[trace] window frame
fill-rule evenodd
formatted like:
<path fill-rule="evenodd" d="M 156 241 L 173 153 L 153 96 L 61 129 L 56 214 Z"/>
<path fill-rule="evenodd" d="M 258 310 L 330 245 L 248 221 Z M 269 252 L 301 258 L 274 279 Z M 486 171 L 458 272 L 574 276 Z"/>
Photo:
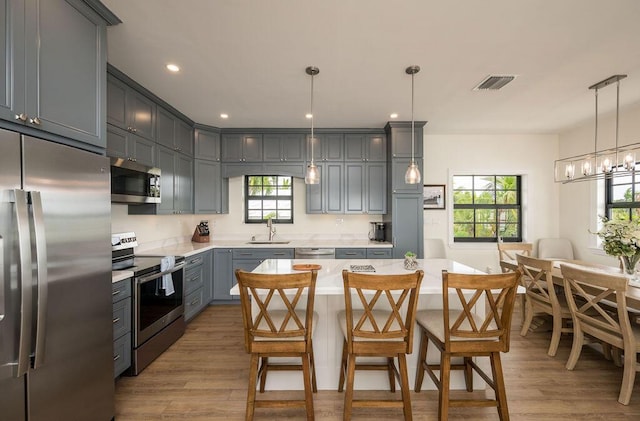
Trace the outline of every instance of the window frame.
<path fill-rule="evenodd" d="M 524 222 L 523 207 L 523 177 L 519 174 L 488 174 L 474 173 L 472 174 L 459 174 L 453 175 L 451 179 L 452 209 L 451 225 L 453 242 L 458 244 L 471 243 L 484 243 L 511 242 L 515 243 L 523 241 L 523 226 Z M 495 177 L 512 177 L 516 177 L 516 186 L 515 190 L 517 194 L 516 204 L 497 204 L 495 192 L 502 191 L 513 191 L 509 190 L 496 189 L 494 184 L 494 204 L 455 204 L 454 200 L 456 191 L 454 188 L 454 179 L 458 177 Z M 495 210 L 495 223 L 496 227 L 500 226 L 499 218 L 500 216 L 500 210 L 514 209 L 518 209 L 517 230 L 517 236 L 513 237 L 500 237 L 498 233 L 493 237 L 476 237 L 474 228 L 474 237 L 455 237 L 455 225 L 460 223 L 455 223 L 455 210 L 468 209 L 474 210 L 473 221 L 467 224 L 476 226 L 476 210 L 487 209 Z M 475 202 L 475 191 L 486 191 L 486 189 L 481 189 L 473 185 L 470 191 Z"/>
<path fill-rule="evenodd" d="M 258 198 L 262 200 L 275 200 L 276 202 L 279 200 L 286 200 L 290 201 L 291 219 L 285 219 L 271 218 L 273 223 L 284 224 L 294 224 L 294 178 L 291 176 L 276 175 L 268 174 L 262 175 L 256 174 L 258 175 L 245 175 L 243 180 L 244 184 L 244 223 L 249 224 L 263 224 L 267 222 L 267 219 L 263 218 L 259 220 L 255 219 L 249 219 L 249 201 Z M 251 177 L 258 177 L 262 178 L 266 177 L 285 178 L 290 179 L 290 186 L 291 196 L 277 196 L 279 195 L 271 196 L 249 196 L 249 190 L 250 186 L 249 181 Z M 263 214 L 264 216 L 264 207 L 261 207 Z M 277 216 L 277 205 L 275 211 Z"/>
<path fill-rule="evenodd" d="M 617 178 L 611 175 L 607 175 L 605 178 L 605 213 L 608 219 L 612 219 L 612 211 L 615 209 L 628 209 L 628 216 L 627 220 L 631 220 L 634 215 L 634 211 L 635 209 L 636 219 L 640 218 L 640 176 L 635 170 L 628 172 L 631 179 L 630 185 L 631 187 L 631 193 L 632 201 L 628 202 L 613 202 L 613 181 Z M 638 190 L 636 190 L 636 185 L 639 186 Z"/>

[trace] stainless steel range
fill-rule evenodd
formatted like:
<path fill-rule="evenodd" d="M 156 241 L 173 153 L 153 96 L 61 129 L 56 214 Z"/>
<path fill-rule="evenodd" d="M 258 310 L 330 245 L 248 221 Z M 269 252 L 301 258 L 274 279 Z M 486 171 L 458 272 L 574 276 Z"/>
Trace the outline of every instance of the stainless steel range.
<path fill-rule="evenodd" d="M 134 248 L 138 246 L 135 232 L 112 234 L 112 270 L 129 270 L 134 272 L 132 289 L 133 293 L 132 315 L 133 325 L 133 345 L 132 366 L 128 374 L 137 375 L 181 336 L 185 332 L 184 311 L 184 256 L 142 256 L 134 254 Z"/>

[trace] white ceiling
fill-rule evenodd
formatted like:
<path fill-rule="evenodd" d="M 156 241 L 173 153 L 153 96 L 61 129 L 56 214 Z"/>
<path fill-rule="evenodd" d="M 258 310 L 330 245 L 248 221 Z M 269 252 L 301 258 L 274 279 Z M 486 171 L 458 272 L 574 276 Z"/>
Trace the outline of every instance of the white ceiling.
<path fill-rule="evenodd" d="M 102 0 L 124 23 L 108 29 L 108 58 L 109 62 L 196 122 L 219 127 L 309 127 L 309 122 L 304 116 L 310 105 L 310 78 L 304 69 L 311 64 L 321 69 L 315 80 L 314 110 L 316 127 L 382 128 L 393 111 L 399 114 L 398 120 L 411 120 L 411 77 L 404 72 L 407 66 L 417 64 L 423 69 L 415 76 L 415 120 L 427 120 L 426 133 L 556 133 L 594 117 L 594 94 L 587 87 L 614 74 L 629 74 L 621 83 L 621 107 L 640 101 L 640 0 L 315 0 Z M 499 92 L 475 92 L 472 88 L 490 74 L 514 74 L 518 77 Z M 615 87 L 600 90 L 600 110 L 602 114 L 615 108 Z M 183 70 L 177 74 L 169 74 L 164 65 L 176 62 Z M 218 116 L 223 112 L 231 116 L 227 121 Z"/>

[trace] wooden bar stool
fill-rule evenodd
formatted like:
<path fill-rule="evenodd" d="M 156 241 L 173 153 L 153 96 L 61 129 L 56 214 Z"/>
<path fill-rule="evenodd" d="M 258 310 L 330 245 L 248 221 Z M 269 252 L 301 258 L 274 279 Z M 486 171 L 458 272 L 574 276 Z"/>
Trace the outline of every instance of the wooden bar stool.
<path fill-rule="evenodd" d="M 345 310 L 338 313 L 338 321 L 344 336 L 341 370 L 338 388 L 341 393 L 346 380 L 343 420 L 351 420 L 352 407 L 402 407 L 405 420 L 412 420 L 412 414 L 407 372 L 406 355 L 412 352 L 413 333 L 418 293 L 424 273 L 420 270 L 410 274 L 390 275 L 378 275 L 355 273 L 343 270 Z M 372 370 L 383 370 L 388 372 L 391 392 L 395 392 L 395 379 L 400 383 L 402 400 L 353 400 L 355 369 Z M 377 364 L 356 364 L 356 357 L 376 357 L 387 357 L 387 362 Z M 362 310 L 353 308 L 352 295 L 359 298 L 357 304 L 362 304 Z M 394 358 L 398 359 L 398 368 L 395 363 Z"/>
<path fill-rule="evenodd" d="M 500 353 L 509 351 L 510 327 L 512 314 L 520 272 L 514 272 L 503 274 L 479 275 L 456 274 L 443 271 L 443 310 L 422 310 L 417 312 L 416 319 L 421 330 L 421 342 L 415 384 L 415 391 L 420 393 L 425 370 L 439 390 L 438 418 L 442 421 L 447 420 L 449 407 L 497 406 L 500 421 L 508 421 L 509 417 Z M 450 370 L 463 370 L 467 391 L 473 391 L 473 369 L 477 372 L 495 392 L 495 399 L 450 399 Z M 427 364 L 427 350 L 430 341 L 440 350 L 440 364 Z M 476 363 L 473 358 L 483 356 L 490 357 L 492 376 L 488 376 Z M 475 306 L 486 301 L 489 307 L 484 314 L 477 314 Z M 451 357 L 464 357 L 461 364 L 451 364 Z M 434 371 L 440 371 L 440 378 L 435 375 Z"/>
<path fill-rule="evenodd" d="M 238 269 L 235 273 L 239 285 L 245 337 L 245 349 L 251 356 L 246 413 L 245 419 L 249 421 L 253 419 L 255 408 L 305 407 L 307 420 L 314 420 L 314 414 L 312 392 L 312 378 L 315 385 L 315 368 L 313 364 L 312 327 L 317 321 L 317 314 L 313 312 L 317 271 L 275 275 L 249 273 Z M 264 399 L 256 400 L 256 390 L 258 378 L 260 376 L 260 391 L 264 392 L 267 370 L 290 370 L 292 369 L 302 370 L 303 374 L 305 399 L 299 400 L 272 400 Z M 301 365 L 284 364 L 275 366 L 270 359 L 277 357 L 301 357 Z M 252 300 L 257 310 L 253 313 Z M 260 371 L 257 369 L 261 360 Z"/>

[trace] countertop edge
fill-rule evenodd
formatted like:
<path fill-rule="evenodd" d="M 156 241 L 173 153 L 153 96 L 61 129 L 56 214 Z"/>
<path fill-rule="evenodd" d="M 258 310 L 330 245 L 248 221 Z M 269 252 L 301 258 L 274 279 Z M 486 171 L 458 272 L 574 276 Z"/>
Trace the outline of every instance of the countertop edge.
<path fill-rule="evenodd" d="M 133 271 L 126 270 L 123 270 L 119 271 L 112 271 L 112 283 L 114 283 L 133 277 L 134 275 Z"/>

